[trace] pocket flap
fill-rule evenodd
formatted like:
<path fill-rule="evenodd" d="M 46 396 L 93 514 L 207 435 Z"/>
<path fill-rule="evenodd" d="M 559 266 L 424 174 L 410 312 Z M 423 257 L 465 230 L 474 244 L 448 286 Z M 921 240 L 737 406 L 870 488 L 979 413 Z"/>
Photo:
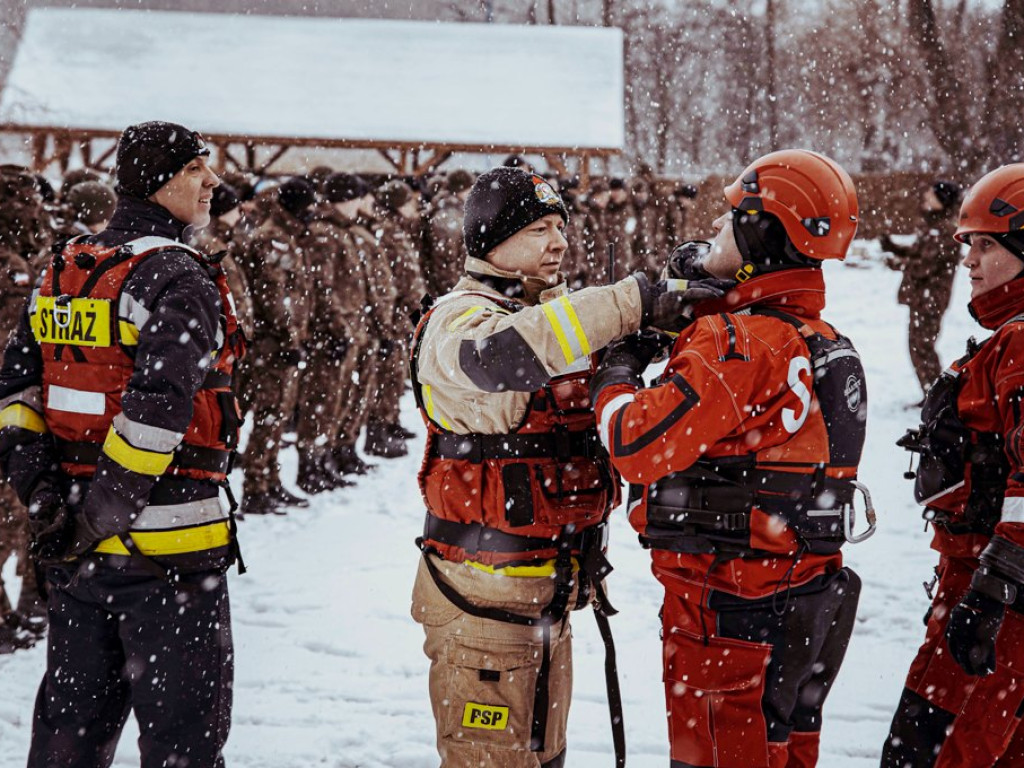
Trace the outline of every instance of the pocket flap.
<path fill-rule="evenodd" d="M 460 667 L 482 670 L 508 671 L 539 663 L 543 650 L 541 644 L 478 639 L 457 638 L 452 638 L 447 651 L 449 664 Z"/>
<path fill-rule="evenodd" d="M 701 639 L 672 634 L 665 641 L 666 662 L 665 667 L 665 680 L 706 692 L 719 692 L 745 690 L 762 684 L 771 646 L 713 637 L 706 647 Z"/>

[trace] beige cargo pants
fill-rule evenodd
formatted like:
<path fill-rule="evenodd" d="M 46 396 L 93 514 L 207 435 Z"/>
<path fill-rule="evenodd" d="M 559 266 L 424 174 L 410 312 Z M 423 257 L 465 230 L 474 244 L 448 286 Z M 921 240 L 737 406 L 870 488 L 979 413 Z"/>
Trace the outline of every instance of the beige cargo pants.
<path fill-rule="evenodd" d="M 437 732 L 437 744 L 443 768 L 558 768 L 564 761 L 566 730 L 572 687 L 572 658 L 569 614 L 550 628 L 524 626 L 471 616 L 450 602 L 438 589 L 422 558 L 412 596 L 412 617 L 425 628 L 424 651 L 430 660 L 429 691 Z M 445 581 L 475 606 L 501 609 L 522 615 L 538 616 L 551 599 L 554 590 L 552 578 L 514 577 L 492 574 L 464 564 L 450 563 L 428 554 Z M 548 685 L 537 687 L 538 676 L 547 673 Z M 545 631 L 548 635 L 548 650 L 545 654 Z M 575 605 L 575 590 L 568 603 Z"/>

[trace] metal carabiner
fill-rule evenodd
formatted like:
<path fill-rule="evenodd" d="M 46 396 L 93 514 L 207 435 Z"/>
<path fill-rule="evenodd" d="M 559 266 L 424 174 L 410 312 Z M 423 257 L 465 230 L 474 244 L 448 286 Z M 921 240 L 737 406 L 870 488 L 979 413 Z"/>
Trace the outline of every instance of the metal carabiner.
<path fill-rule="evenodd" d="M 68 328 L 71 323 L 72 318 L 71 295 L 63 294 L 55 299 L 55 303 L 53 311 L 53 316 L 54 324 L 58 327 L 64 329 Z"/>
<path fill-rule="evenodd" d="M 863 495 L 865 502 L 865 516 L 868 523 L 868 529 L 860 534 L 854 534 L 853 530 L 855 509 L 853 502 L 843 506 L 842 511 L 844 537 L 847 542 L 854 544 L 862 542 L 871 537 L 876 532 L 876 515 L 868 488 L 864 484 L 852 479 L 851 484 Z"/>

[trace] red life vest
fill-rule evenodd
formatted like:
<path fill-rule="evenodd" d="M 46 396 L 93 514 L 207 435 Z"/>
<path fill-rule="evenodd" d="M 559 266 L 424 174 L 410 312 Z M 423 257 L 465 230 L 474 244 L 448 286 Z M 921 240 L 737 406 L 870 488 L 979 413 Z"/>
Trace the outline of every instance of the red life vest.
<path fill-rule="evenodd" d="M 230 385 L 234 361 L 244 355 L 244 345 L 224 272 L 212 267 L 198 252 L 174 240 L 147 236 L 117 247 L 105 247 L 71 241 L 54 258 L 30 304 L 30 321 L 35 339 L 40 345 L 44 362 L 42 375 L 45 423 L 57 441 L 62 470 L 74 477 L 91 477 L 113 419 L 121 412 L 121 397 L 133 373 L 140 326 L 148 317 L 148 311 L 124 291 L 125 284 L 144 260 L 158 253 L 171 250 L 190 253 L 207 269 L 221 294 L 223 313 L 220 322 L 220 346 L 212 355 L 206 379 L 193 400 L 193 417 L 167 474 L 219 481 L 225 480 L 232 451 L 237 445 L 240 416 Z"/>
<path fill-rule="evenodd" d="M 429 310 L 419 321 L 412 344 L 412 381 L 417 404 L 428 431 L 426 450 L 418 477 L 421 493 L 428 509 L 423 544 L 455 563 L 470 560 L 487 566 L 505 566 L 555 558 L 562 544 L 578 554 L 620 501 L 620 480 L 599 440 L 595 416 L 589 398 L 589 381 L 594 369 L 593 360 L 586 370 L 556 376 L 531 396 L 523 421 L 507 434 L 456 434 L 430 418 L 416 373 L 422 333 L 433 311 Z M 519 311 L 524 305 L 489 294 L 469 292 L 497 303 L 509 312 Z"/>

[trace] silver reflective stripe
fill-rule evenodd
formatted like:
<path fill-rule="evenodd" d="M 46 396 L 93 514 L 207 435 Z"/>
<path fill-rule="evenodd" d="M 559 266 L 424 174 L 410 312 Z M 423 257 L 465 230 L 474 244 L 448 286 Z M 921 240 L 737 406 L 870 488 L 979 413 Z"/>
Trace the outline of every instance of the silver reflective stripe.
<path fill-rule="evenodd" d="M 621 394 L 614 398 L 602 409 L 599 426 L 599 435 L 604 445 L 608 447 L 610 443 L 609 429 L 611 420 L 618 411 L 622 408 L 635 400 L 634 394 Z"/>
<path fill-rule="evenodd" d="M 131 248 L 133 254 L 138 255 L 150 250 L 154 250 L 164 248 L 174 248 L 183 251 L 201 259 L 202 255 L 196 250 L 179 241 L 167 238 L 152 236 L 148 236 L 125 243 L 125 247 Z"/>
<path fill-rule="evenodd" d="M 119 319 L 128 321 L 141 330 L 150 317 L 151 313 L 143 304 L 125 292 L 121 296 L 119 302 L 118 313 Z"/>
<path fill-rule="evenodd" d="M 39 413 L 43 413 L 42 396 L 42 390 L 40 385 L 35 385 L 0 400 L 0 411 L 12 404 L 17 403 L 23 403 Z"/>
<path fill-rule="evenodd" d="M 1003 503 L 1002 509 L 1001 522 L 1018 523 L 1024 523 L 1024 497 L 1016 497 L 1005 497 Z"/>
<path fill-rule="evenodd" d="M 105 411 L 106 400 L 105 393 L 80 390 L 53 385 L 49 385 L 47 393 L 47 407 L 54 410 L 91 415 L 103 415 Z"/>
<path fill-rule="evenodd" d="M 178 505 L 146 506 L 130 527 L 132 531 L 149 531 L 193 527 L 221 521 L 227 519 L 219 499 L 215 497 Z"/>
<path fill-rule="evenodd" d="M 829 353 L 823 357 L 817 358 L 814 361 L 814 368 L 821 368 L 834 360 L 847 357 L 859 358 L 859 354 L 855 350 L 849 349 L 841 349 Z"/>
<path fill-rule="evenodd" d="M 560 330 L 571 352 L 571 360 L 567 353 L 565 362 L 570 363 L 588 354 L 589 346 L 585 349 L 583 345 L 589 343 L 584 334 L 582 339 L 579 335 L 584 333 L 578 322 L 574 323 L 569 313 L 575 311 L 567 297 L 563 297 L 541 305 L 549 313 L 549 321 L 556 320 Z"/>
<path fill-rule="evenodd" d="M 165 429 L 144 424 L 130 420 L 123 413 L 119 413 L 113 420 L 113 426 L 119 435 L 123 438 L 133 447 L 158 453 L 171 453 L 180 443 L 184 434 Z"/>

